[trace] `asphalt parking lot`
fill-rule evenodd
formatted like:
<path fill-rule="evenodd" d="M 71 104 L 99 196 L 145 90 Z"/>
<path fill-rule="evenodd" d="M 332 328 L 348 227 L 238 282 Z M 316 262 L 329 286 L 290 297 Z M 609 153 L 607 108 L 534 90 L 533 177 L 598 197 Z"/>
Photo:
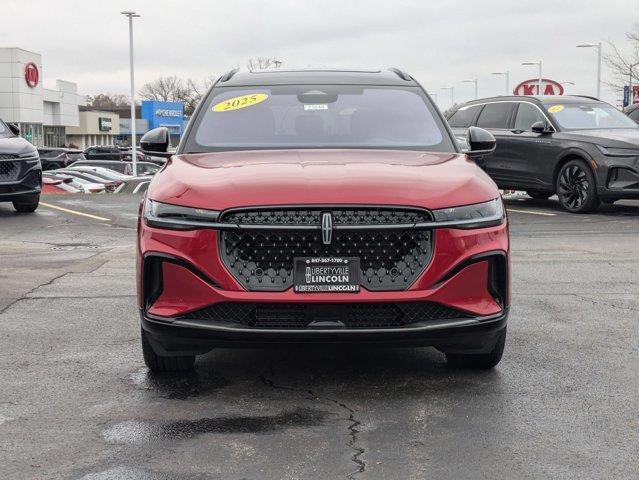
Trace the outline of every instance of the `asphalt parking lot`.
<path fill-rule="evenodd" d="M 0 206 L 0 478 L 15 479 L 330 479 L 603 478 L 630 479 L 639 477 L 639 374 L 639 202 L 621 202 L 584 216 L 565 214 L 554 201 L 508 200 L 513 250 L 513 304 L 503 362 L 492 372 L 469 372 L 447 368 L 444 356 L 433 349 L 384 349 L 218 350 L 198 359 L 194 373 L 180 376 L 159 376 L 148 374 L 141 357 L 134 291 L 134 239 L 139 196 L 43 197 L 44 203 L 34 215 L 16 215 L 9 204 Z"/>

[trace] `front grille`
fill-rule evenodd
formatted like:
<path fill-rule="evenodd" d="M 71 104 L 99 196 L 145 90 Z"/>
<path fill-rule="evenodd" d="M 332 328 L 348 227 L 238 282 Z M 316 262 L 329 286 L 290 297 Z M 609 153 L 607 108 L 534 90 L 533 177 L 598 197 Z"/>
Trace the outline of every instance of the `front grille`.
<path fill-rule="evenodd" d="M 223 213 L 219 222 L 243 226 L 247 229 L 222 231 L 220 237 L 220 249 L 223 262 L 237 281 L 249 290 L 282 291 L 292 288 L 294 261 L 295 257 L 329 257 L 352 256 L 360 258 L 360 283 L 366 289 L 376 291 L 405 290 L 423 272 L 432 255 L 432 235 L 430 231 L 412 229 L 415 223 L 428 222 L 432 220 L 430 213 L 420 209 L 396 207 L 333 206 L 329 207 L 275 207 L 235 210 Z M 327 246 L 323 243 L 320 229 L 322 213 L 331 212 L 334 229 L 331 243 Z"/>
<path fill-rule="evenodd" d="M 14 158 L 13 156 L 5 155 L 0 155 L 0 181 L 11 181 L 17 179 L 20 170 L 18 161 L 7 161 L 3 158 Z"/>
<path fill-rule="evenodd" d="M 387 328 L 407 326 L 419 322 L 471 318 L 471 315 L 435 302 L 358 303 L 331 304 L 293 303 L 260 303 L 226 302 L 212 305 L 206 308 L 186 314 L 182 319 L 199 320 L 236 324 L 252 328 L 309 328 L 327 326 L 338 328 Z"/>
<path fill-rule="evenodd" d="M 425 211 L 405 209 L 406 210 L 392 209 L 356 208 L 349 208 L 311 209 L 289 208 L 252 210 L 244 211 L 232 211 L 223 215 L 221 222 L 228 223 L 250 225 L 321 225 L 321 213 L 331 211 L 334 225 L 403 225 L 430 221 L 430 215 Z"/>

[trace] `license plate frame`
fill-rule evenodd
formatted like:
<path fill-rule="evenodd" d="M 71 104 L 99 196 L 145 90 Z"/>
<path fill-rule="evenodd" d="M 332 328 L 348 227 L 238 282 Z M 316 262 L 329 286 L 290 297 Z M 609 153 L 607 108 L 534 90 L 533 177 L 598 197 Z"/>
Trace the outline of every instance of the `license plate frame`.
<path fill-rule="evenodd" d="M 360 257 L 294 257 L 293 282 L 295 293 L 358 293 L 360 289 Z"/>

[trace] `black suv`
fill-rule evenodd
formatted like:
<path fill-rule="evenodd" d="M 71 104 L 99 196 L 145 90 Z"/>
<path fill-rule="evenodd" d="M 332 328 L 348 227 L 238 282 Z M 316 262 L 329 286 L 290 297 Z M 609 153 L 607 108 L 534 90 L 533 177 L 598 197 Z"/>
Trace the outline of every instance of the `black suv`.
<path fill-rule="evenodd" d="M 27 213 L 35 211 L 39 203 L 42 184 L 42 170 L 38 152 L 34 146 L 26 140 L 20 137 L 18 128 L 14 125 L 9 126 L 0 120 L 0 202 L 12 202 L 15 209 L 19 212 Z"/>
<path fill-rule="evenodd" d="M 495 153 L 484 158 L 480 166 L 490 175 L 500 188 L 524 190 L 533 198 L 546 199 L 556 193 L 563 208 L 574 213 L 593 212 L 603 202 L 610 203 L 620 199 L 639 198 L 639 126 L 615 107 L 591 97 L 569 96 L 514 96 L 482 99 L 467 103 L 455 109 L 449 116 L 449 122 L 457 137 L 465 135 L 469 126 L 477 126 L 490 131 L 498 139 Z"/>

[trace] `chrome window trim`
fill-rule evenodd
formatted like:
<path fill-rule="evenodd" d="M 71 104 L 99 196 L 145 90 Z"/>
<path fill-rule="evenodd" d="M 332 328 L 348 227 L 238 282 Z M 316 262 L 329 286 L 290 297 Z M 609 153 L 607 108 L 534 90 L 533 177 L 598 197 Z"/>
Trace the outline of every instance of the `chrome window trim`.
<path fill-rule="evenodd" d="M 532 102 L 524 100 L 500 100 L 496 101 L 492 101 L 480 103 L 474 103 L 467 106 L 469 107 L 476 106 L 481 105 L 479 106 L 484 106 L 489 104 L 500 103 L 514 103 L 518 104 L 523 103 L 531 105 L 535 107 L 541 113 L 548 123 L 554 130 L 556 132 L 558 131 L 557 127 L 553 123 L 542 109 L 536 104 Z M 505 128 L 507 129 L 499 128 L 489 129 L 492 130 L 506 130 L 510 131 L 512 129 Z"/>

